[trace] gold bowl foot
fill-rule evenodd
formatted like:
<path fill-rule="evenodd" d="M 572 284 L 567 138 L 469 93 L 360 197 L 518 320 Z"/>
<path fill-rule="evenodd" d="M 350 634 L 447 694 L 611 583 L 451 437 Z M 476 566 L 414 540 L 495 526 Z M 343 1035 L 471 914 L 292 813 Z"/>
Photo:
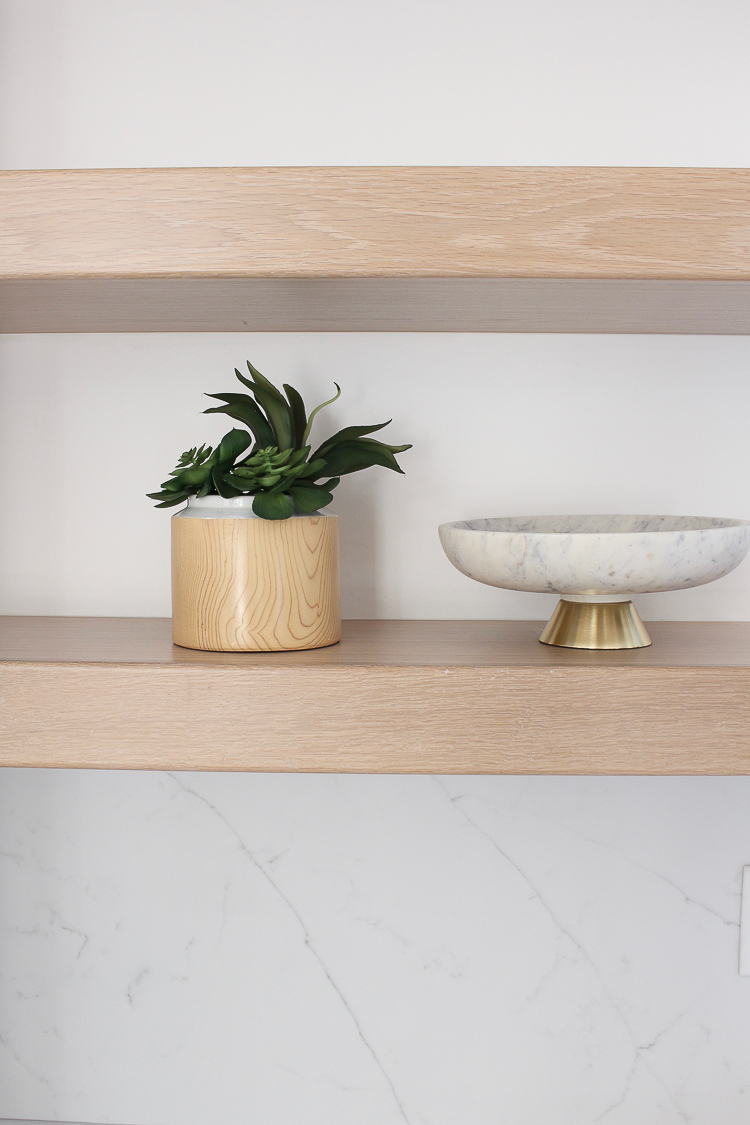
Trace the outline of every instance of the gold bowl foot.
<path fill-rule="evenodd" d="M 597 650 L 632 649 L 650 646 L 652 642 L 632 602 L 578 602 L 568 601 L 563 598 L 559 602 L 540 637 L 542 643 L 563 647 Z"/>

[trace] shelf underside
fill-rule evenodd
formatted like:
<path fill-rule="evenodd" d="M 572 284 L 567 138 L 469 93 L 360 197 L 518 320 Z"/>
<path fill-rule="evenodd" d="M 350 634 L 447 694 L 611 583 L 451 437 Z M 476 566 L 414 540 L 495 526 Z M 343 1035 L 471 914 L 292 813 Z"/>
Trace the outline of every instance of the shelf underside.
<path fill-rule="evenodd" d="M 750 773 L 750 623 L 648 623 L 654 646 L 634 652 L 590 653 L 539 645 L 540 622 L 345 622 L 342 644 L 302 653 L 215 654 L 173 647 L 169 621 L 162 619 L 0 618 L 0 765 L 19 766 L 287 772 L 709 774 Z"/>
<path fill-rule="evenodd" d="M 6 332 L 97 331 L 490 331 L 750 333 L 750 169 L 513 168 L 258 168 L 0 172 L 0 330 Z"/>
<path fill-rule="evenodd" d="M 735 334 L 750 334 L 750 281 L 700 281 L 450 278 L 295 279 L 271 278 L 228 279 L 224 278 L 106 279 L 0 281 L 0 333 L 105 332 L 347 332 L 497 332 Z"/>

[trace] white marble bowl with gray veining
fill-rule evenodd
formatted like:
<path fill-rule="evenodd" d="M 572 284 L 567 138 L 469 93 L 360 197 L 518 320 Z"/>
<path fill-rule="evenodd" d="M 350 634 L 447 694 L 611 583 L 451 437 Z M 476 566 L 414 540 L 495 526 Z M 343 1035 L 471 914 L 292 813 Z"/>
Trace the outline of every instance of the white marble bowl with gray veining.
<path fill-rule="evenodd" d="M 443 524 L 438 529 L 445 554 L 458 570 L 479 582 L 510 590 L 552 593 L 595 600 L 611 600 L 633 594 L 683 589 L 711 582 L 734 570 L 750 549 L 750 522 L 742 520 L 658 515 L 565 515 L 476 519 Z"/>

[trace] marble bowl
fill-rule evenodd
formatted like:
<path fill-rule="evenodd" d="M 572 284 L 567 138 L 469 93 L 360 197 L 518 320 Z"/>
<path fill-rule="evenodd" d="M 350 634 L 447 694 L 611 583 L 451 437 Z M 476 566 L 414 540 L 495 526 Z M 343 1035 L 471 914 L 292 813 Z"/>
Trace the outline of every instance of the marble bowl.
<path fill-rule="evenodd" d="M 438 528 L 443 549 L 455 568 L 477 581 L 505 589 L 561 594 L 565 600 L 592 603 L 618 602 L 625 604 L 630 595 L 683 589 L 711 582 L 733 571 L 750 549 L 750 522 L 720 518 L 649 515 L 564 515 L 478 519 L 443 524 Z M 591 644 L 576 644 L 569 647 L 641 647 L 635 644 Z"/>

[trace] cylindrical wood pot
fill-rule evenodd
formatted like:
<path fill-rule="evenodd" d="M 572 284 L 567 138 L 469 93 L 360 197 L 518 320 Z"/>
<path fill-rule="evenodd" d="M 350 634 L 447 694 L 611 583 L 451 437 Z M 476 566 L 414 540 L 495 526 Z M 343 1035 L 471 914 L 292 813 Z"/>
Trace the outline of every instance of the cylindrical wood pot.
<path fill-rule="evenodd" d="M 226 500 L 215 496 L 188 500 L 188 507 L 172 518 L 172 594 L 174 643 L 184 647 L 212 651 L 272 651 L 305 649 L 328 646 L 340 640 L 339 517 L 320 514 L 270 522 L 253 516 L 250 496 Z"/>

